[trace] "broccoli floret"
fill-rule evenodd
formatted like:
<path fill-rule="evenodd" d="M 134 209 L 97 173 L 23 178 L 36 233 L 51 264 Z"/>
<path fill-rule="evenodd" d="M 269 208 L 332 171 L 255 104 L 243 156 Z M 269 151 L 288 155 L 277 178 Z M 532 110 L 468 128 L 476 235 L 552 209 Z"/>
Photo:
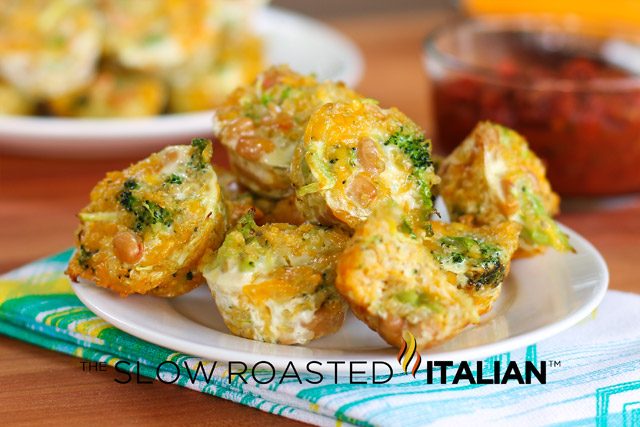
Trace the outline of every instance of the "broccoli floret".
<path fill-rule="evenodd" d="M 263 93 L 260 98 L 260 100 L 261 104 L 265 106 L 269 104 L 272 100 L 273 98 L 270 94 L 266 93 Z"/>
<path fill-rule="evenodd" d="M 255 212 L 252 208 L 240 218 L 236 226 L 235 230 L 241 234 L 243 242 L 238 242 L 239 245 L 244 246 L 244 249 L 239 253 L 240 259 L 240 271 L 250 271 L 255 267 L 256 255 L 256 249 L 267 242 L 259 240 L 259 228 L 255 222 L 254 217 Z"/>
<path fill-rule="evenodd" d="M 237 228 L 242 235 L 246 243 L 249 243 L 256 235 L 257 224 L 256 224 L 254 219 L 255 211 L 251 209 L 239 219 L 238 223 Z"/>
<path fill-rule="evenodd" d="M 127 179 L 124 184 L 124 189 L 127 190 L 134 190 L 138 188 L 138 184 L 136 180 L 132 179 Z"/>
<path fill-rule="evenodd" d="M 512 191 L 517 191 L 521 208 L 520 221 L 523 225 L 521 236 L 525 241 L 540 245 L 550 246 L 558 250 L 569 250 L 573 251 L 566 234 L 561 231 L 558 225 L 551 217 L 544 206 L 539 196 L 529 189 L 526 184 L 522 184 Z"/>
<path fill-rule="evenodd" d="M 433 198 L 430 186 L 427 182 L 428 180 L 428 170 L 433 164 L 430 152 L 430 142 L 420 133 L 406 131 L 404 127 L 400 127 L 397 131 L 392 134 L 384 143 L 385 146 L 394 145 L 406 155 L 413 165 L 413 170 L 411 175 L 416 182 L 421 195 L 423 204 L 426 211 L 430 211 L 433 206 Z"/>
<path fill-rule="evenodd" d="M 400 231 L 410 236 L 411 238 L 416 239 L 417 237 L 413 230 L 413 229 L 405 217 L 400 224 L 398 228 Z"/>
<path fill-rule="evenodd" d="M 291 95 L 292 89 L 290 86 L 285 86 L 280 96 L 280 103 L 281 103 L 285 100 Z"/>
<path fill-rule="evenodd" d="M 203 138 L 193 138 L 191 144 L 193 148 L 189 164 L 192 167 L 197 170 L 201 170 L 206 168 L 209 163 L 208 159 L 204 153 L 208 146 L 212 144 L 210 140 Z"/>
<path fill-rule="evenodd" d="M 160 223 L 166 226 L 171 226 L 173 219 L 170 212 L 156 203 L 151 201 L 146 200 L 141 203 L 139 208 L 134 211 L 136 218 L 136 222 L 134 226 L 134 230 L 141 231 L 147 227 L 155 224 Z"/>
<path fill-rule="evenodd" d="M 123 190 L 119 196 L 119 202 L 127 211 L 131 211 L 135 202 L 135 199 L 131 192 L 139 187 L 138 183 L 133 179 L 127 179 L 123 185 Z"/>
<path fill-rule="evenodd" d="M 500 258 L 501 250 L 499 247 L 468 236 L 457 236 L 453 237 L 444 237 L 438 240 L 439 249 L 432 251 L 433 255 L 441 264 L 448 263 L 456 264 L 467 263 L 465 274 L 467 278 L 467 286 L 473 286 L 478 290 L 485 286 L 494 287 L 498 286 L 504 278 L 505 272 L 505 267 L 501 262 Z"/>
<path fill-rule="evenodd" d="M 256 110 L 255 112 L 255 108 L 252 104 L 251 106 L 245 108 L 245 110 L 243 113 L 244 116 L 252 120 L 254 123 L 259 121 L 260 119 L 260 115 Z"/>
<path fill-rule="evenodd" d="M 179 175 L 175 174 L 171 174 L 170 176 L 165 179 L 165 182 L 169 184 L 182 184 L 182 179 Z"/>
<path fill-rule="evenodd" d="M 120 194 L 118 198 L 120 204 L 125 210 L 129 212 L 133 212 L 134 208 L 134 206 L 137 202 L 137 200 L 133 195 L 131 191 L 127 190 L 123 190 Z"/>
<path fill-rule="evenodd" d="M 82 268 L 86 270 L 90 267 L 89 263 L 93 255 L 99 251 L 97 250 L 91 251 L 87 249 L 84 245 L 80 245 L 80 249 L 78 257 L 78 263 Z"/>
<path fill-rule="evenodd" d="M 140 200 L 137 196 L 133 195 L 130 180 L 126 180 L 123 187 L 123 191 L 119 194 L 118 199 L 121 206 L 128 212 L 132 213 L 136 219 L 132 229 L 139 232 L 143 230 L 147 227 L 159 223 L 169 227 L 173 222 L 173 220 L 171 212 L 154 202 L 147 200 Z"/>
<path fill-rule="evenodd" d="M 485 265 L 484 273 L 468 276 L 470 285 L 474 286 L 476 290 L 480 290 L 482 287 L 487 286 L 494 288 L 499 285 L 503 281 L 505 274 L 505 268 L 500 261 L 497 259 L 482 265 Z"/>
<path fill-rule="evenodd" d="M 411 161 L 414 167 L 420 169 L 425 169 L 433 165 L 430 152 L 430 144 L 422 134 L 406 132 L 402 126 L 398 131 L 394 132 L 383 145 L 393 145 L 399 148 Z"/>
<path fill-rule="evenodd" d="M 444 307 L 431 296 L 416 290 L 404 290 L 392 296 L 401 303 L 410 305 L 415 307 L 419 307 L 437 313 L 443 313 Z"/>
<path fill-rule="evenodd" d="M 197 149 L 199 153 L 203 152 L 207 145 L 211 143 L 211 141 L 205 138 L 193 138 L 191 142 L 191 146 Z"/>

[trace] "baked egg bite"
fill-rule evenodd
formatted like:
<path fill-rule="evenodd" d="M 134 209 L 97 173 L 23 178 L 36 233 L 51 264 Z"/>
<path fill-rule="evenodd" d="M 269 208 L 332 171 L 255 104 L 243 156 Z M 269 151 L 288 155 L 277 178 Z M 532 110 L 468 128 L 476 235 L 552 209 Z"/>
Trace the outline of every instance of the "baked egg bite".
<path fill-rule="evenodd" d="M 348 103 L 330 103 L 323 106 L 314 113 L 309 120 L 302 143 L 296 150 L 291 168 L 291 179 L 294 185 L 300 210 L 309 221 L 328 225 L 341 224 L 353 229 L 364 221 L 376 206 L 390 199 L 394 200 L 407 215 L 410 222 L 419 224 L 428 220 L 433 211 L 433 199 L 432 188 L 440 180 L 435 174 L 431 156 L 431 145 L 419 127 L 396 108 L 382 109 L 373 100 L 354 100 Z"/>
<path fill-rule="evenodd" d="M 133 1 L 123 0 L 101 0 L 108 30 L 105 36 L 105 53 L 120 64 L 128 68 L 150 72 L 162 72 L 182 66 L 192 58 L 197 58 L 202 61 L 207 61 L 215 55 L 220 29 L 216 22 L 216 1 L 206 0 L 192 0 L 187 2 L 171 0 Z"/>
<path fill-rule="evenodd" d="M 253 84 L 236 89 L 221 106 L 214 111 L 214 134 L 227 149 L 231 166 L 241 182 L 254 192 L 267 197 L 280 198 L 292 193 L 289 171 L 294 150 L 302 140 L 309 117 L 317 108 L 328 102 L 345 101 L 359 97 L 356 93 L 341 83 L 331 82 L 318 82 L 314 77 L 297 74 L 285 66 L 270 67 L 257 77 Z"/>
<path fill-rule="evenodd" d="M 295 196 L 293 195 L 280 199 L 273 199 L 262 197 L 253 193 L 239 182 L 237 178 L 232 172 L 223 168 L 215 167 L 227 213 L 227 218 L 229 226 L 234 226 L 240 218 L 253 209 L 254 220 L 259 225 L 263 225 L 267 223 L 284 223 L 296 225 L 301 225 L 304 221 L 304 217 L 298 210 L 295 201 Z"/>
<path fill-rule="evenodd" d="M 441 180 L 440 191 L 453 222 L 458 220 L 476 225 L 487 225 L 510 221 L 516 222 L 522 226 L 519 248 L 515 256 L 530 256 L 544 251 L 548 246 L 560 251 L 573 251 L 566 235 L 552 218 L 559 210 L 559 197 L 553 191 L 545 176 L 545 168 L 542 162 L 529 148 L 525 139 L 514 131 L 502 126 L 488 122 L 481 122 L 474 130 L 443 162 L 440 172 Z"/>
<path fill-rule="evenodd" d="M 83 117 L 135 117 L 150 116 L 160 114 L 165 108 L 167 101 L 167 88 L 161 79 L 153 75 L 134 72 L 113 68 L 107 68 L 100 71 L 93 82 L 83 89 L 53 99 L 47 104 L 54 114 L 60 116 Z"/>
<path fill-rule="evenodd" d="M 403 331 L 408 330 L 415 336 L 418 348 L 429 347 L 453 336 L 470 324 L 477 323 L 480 314 L 471 297 L 449 281 L 450 277 L 423 243 L 418 234 L 422 230 L 410 228 L 406 215 L 399 206 L 390 203 L 382 206 L 357 228 L 349 245 L 339 257 L 337 267 L 336 288 L 349 304 L 354 314 L 390 344 L 397 347 L 401 347 Z"/>
<path fill-rule="evenodd" d="M 76 233 L 77 249 L 69 264 L 66 272 L 74 282 L 79 278 L 91 281 L 99 286 L 111 289 L 121 295 L 153 293 L 163 296 L 173 296 L 186 292 L 202 283 L 197 272 L 197 264 L 207 249 L 217 249 L 225 236 L 225 210 L 215 172 L 210 163 L 212 152 L 211 141 L 195 138 L 190 145 L 168 147 L 133 165 L 122 171 L 110 172 L 91 192 L 89 204 L 79 213 L 80 225 Z"/>
<path fill-rule="evenodd" d="M 23 93 L 36 98 L 48 98 L 62 95 L 84 86 L 90 82 L 93 77 L 100 53 L 103 34 L 102 20 L 95 8 L 95 2 L 87 0 L 4 0 L 0 9 L 0 74 L 8 82 Z"/>
<path fill-rule="evenodd" d="M 258 341 L 285 344 L 303 344 L 322 336 L 336 332 L 342 326 L 347 306 L 334 287 L 336 258 L 350 238 L 344 232 L 306 223 L 299 226 L 287 224 L 268 224 L 257 227 L 251 212 L 242 217 L 234 229 L 228 233 L 222 245 L 215 254 L 204 258 L 202 265 L 202 271 L 226 325 L 233 334 Z"/>
<path fill-rule="evenodd" d="M 509 272 L 511 259 L 518 246 L 519 233 L 521 229 L 521 225 L 511 222 L 505 222 L 490 226 L 473 227 L 460 223 L 446 223 L 431 221 L 431 227 L 432 235 L 426 236 L 423 241 L 425 245 L 439 264 L 447 273 L 448 280 L 473 298 L 474 304 L 480 315 L 488 312 L 500 293 L 502 283 Z"/>

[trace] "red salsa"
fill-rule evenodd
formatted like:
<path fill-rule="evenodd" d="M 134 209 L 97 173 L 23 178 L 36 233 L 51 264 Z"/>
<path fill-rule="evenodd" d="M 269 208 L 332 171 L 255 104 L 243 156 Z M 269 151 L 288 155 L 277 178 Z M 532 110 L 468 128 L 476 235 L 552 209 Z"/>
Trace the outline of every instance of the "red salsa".
<path fill-rule="evenodd" d="M 532 148 L 547 164 L 547 174 L 555 190 L 566 195 L 603 195 L 640 191 L 640 86 L 622 88 L 607 84 L 605 80 L 631 76 L 629 72 L 598 59 L 536 50 L 518 49 L 519 54 L 497 62 L 491 74 L 479 75 L 457 71 L 448 71 L 448 75 L 433 82 L 433 97 L 437 132 L 436 149 L 445 154 L 454 149 L 471 131 L 479 120 L 491 120 L 517 130 L 527 138 Z M 592 83 L 596 78 L 605 84 L 596 89 Z"/>

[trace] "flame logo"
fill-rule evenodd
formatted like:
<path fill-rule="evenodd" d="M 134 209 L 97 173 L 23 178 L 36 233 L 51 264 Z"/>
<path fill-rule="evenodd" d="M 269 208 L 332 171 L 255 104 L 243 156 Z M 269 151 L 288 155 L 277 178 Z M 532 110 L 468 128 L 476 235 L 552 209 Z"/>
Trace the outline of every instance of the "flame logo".
<path fill-rule="evenodd" d="M 417 343 L 415 338 L 411 332 L 407 331 L 403 331 L 403 344 L 398 353 L 397 359 L 406 374 L 408 371 L 408 367 L 415 355 L 415 359 L 411 373 L 415 379 L 415 377 L 421 362 L 421 356 L 417 349 Z"/>

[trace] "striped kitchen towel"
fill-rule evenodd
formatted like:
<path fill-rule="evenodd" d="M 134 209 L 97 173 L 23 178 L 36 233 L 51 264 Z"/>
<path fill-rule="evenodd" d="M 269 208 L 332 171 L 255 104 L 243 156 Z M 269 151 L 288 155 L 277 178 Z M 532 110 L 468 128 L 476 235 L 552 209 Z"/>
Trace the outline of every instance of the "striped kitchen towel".
<path fill-rule="evenodd" d="M 470 381 L 453 384 L 449 376 L 447 384 L 427 384 L 425 369 L 415 374 L 399 374 L 383 384 L 355 384 L 325 376 L 321 383 L 313 384 L 288 377 L 283 381 L 261 381 L 260 375 L 244 383 L 237 377 L 230 381 L 225 365 L 215 366 L 210 362 L 142 341 L 113 327 L 92 313 L 75 296 L 63 271 L 72 251 L 68 251 L 34 262 L 0 277 L 0 332 L 12 337 L 87 360 L 105 362 L 114 367 L 120 361 L 132 372 L 138 368 L 141 375 L 177 384 L 279 415 L 318 425 L 387 425 L 409 426 L 430 424 L 437 425 L 553 425 L 574 426 L 591 425 L 640 426 L 640 295 L 609 291 L 596 314 L 564 333 L 518 351 L 497 355 L 482 361 L 488 371 L 498 360 L 502 370 L 512 361 L 522 365 L 547 361 L 547 383 L 520 384 L 512 380 L 506 384 L 474 384 Z M 176 375 L 175 366 L 182 367 L 181 375 Z M 118 375 L 126 379 L 125 368 Z M 448 370 L 455 373 L 456 365 Z"/>

